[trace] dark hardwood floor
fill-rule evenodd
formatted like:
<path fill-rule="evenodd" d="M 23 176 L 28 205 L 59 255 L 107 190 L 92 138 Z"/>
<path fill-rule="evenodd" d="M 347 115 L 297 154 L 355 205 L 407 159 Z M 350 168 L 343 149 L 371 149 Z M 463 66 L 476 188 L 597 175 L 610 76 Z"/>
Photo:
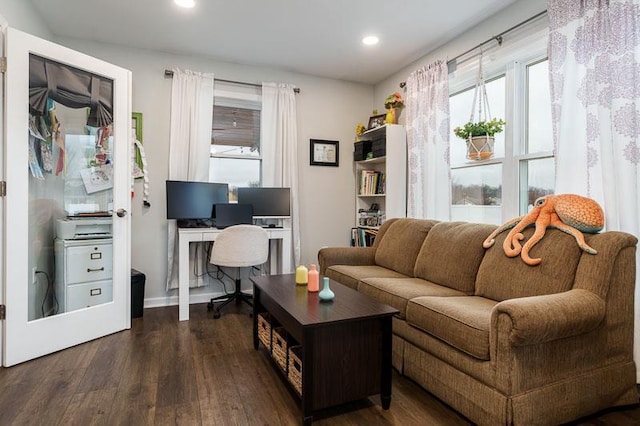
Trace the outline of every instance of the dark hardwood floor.
<path fill-rule="evenodd" d="M 0 368 L 0 425 L 297 425 L 301 420 L 297 399 L 275 370 L 265 352 L 253 350 L 251 324 L 247 307 L 226 309 L 219 320 L 213 320 L 203 304 L 190 306 L 191 321 L 177 322 L 178 307 L 146 309 L 143 318 L 133 319 L 131 329 L 10 368 Z M 433 397 L 411 381 L 394 373 L 393 396 L 390 411 L 383 410 L 377 397 L 349 404 L 326 412 L 314 423 L 321 425 L 469 425 L 469 421 Z M 629 407 L 603 412 L 575 423 L 579 425 L 640 425 L 640 407 Z"/>

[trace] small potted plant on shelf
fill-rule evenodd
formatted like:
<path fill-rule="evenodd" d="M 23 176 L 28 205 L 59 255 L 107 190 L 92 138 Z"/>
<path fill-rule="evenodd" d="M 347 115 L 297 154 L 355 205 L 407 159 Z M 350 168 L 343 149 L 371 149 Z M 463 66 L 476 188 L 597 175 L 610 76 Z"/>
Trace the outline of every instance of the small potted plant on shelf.
<path fill-rule="evenodd" d="M 484 160 L 492 157 L 494 152 L 495 134 L 502 132 L 506 124 L 504 120 L 494 118 L 490 120 L 474 122 L 471 121 L 454 129 L 454 135 L 465 140 L 467 145 L 467 158 L 475 160 Z"/>
<path fill-rule="evenodd" d="M 385 124 L 396 124 L 399 117 L 401 111 L 400 109 L 404 107 L 404 100 L 399 92 L 395 92 L 386 97 L 384 105 L 388 112 L 385 119 Z"/>

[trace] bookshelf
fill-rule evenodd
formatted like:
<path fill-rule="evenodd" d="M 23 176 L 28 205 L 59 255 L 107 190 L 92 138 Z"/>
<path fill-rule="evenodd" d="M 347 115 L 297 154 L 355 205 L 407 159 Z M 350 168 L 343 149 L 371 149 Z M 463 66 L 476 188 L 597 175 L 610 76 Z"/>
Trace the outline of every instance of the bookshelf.
<path fill-rule="evenodd" d="M 378 128 L 367 131 L 359 137 L 367 152 L 355 155 L 357 150 L 361 150 L 363 146 L 354 146 L 354 158 L 366 158 L 354 162 L 354 168 L 356 184 L 356 207 L 355 230 L 352 230 L 352 239 L 355 245 L 367 245 L 372 242 L 378 227 L 387 219 L 398 217 L 406 217 L 406 132 L 402 125 L 385 125 Z M 354 235 L 359 236 L 365 238 L 353 238 Z"/>

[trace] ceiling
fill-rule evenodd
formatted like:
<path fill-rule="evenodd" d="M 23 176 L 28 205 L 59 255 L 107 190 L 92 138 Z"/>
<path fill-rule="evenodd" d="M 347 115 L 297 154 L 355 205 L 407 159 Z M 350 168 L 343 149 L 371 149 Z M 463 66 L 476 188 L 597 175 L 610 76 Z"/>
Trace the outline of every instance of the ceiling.
<path fill-rule="evenodd" d="M 206 57 L 241 64 L 272 67 L 300 73 L 371 84 L 377 83 L 467 30 L 516 0 L 395 0 L 198 0 L 194 9 L 180 9 L 170 0 L 31 0 L 54 36 L 85 39 L 106 43 L 186 55 Z M 361 39 L 370 33 L 380 37 L 380 43 L 374 47 L 362 45 Z"/>

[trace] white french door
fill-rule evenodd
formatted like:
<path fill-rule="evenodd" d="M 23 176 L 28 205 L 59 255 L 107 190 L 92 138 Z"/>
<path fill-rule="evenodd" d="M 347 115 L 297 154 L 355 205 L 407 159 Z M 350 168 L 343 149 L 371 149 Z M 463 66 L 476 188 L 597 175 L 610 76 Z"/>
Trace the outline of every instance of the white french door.
<path fill-rule="evenodd" d="M 2 332 L 2 366 L 9 366 L 119 331 L 130 327 L 130 199 L 131 73 L 127 70 L 8 27 L 3 34 L 7 64 L 4 80 L 4 113 L 2 149 L 2 180 L 6 181 L 6 195 L 3 201 L 1 238 L 3 302 L 7 307 Z"/>

